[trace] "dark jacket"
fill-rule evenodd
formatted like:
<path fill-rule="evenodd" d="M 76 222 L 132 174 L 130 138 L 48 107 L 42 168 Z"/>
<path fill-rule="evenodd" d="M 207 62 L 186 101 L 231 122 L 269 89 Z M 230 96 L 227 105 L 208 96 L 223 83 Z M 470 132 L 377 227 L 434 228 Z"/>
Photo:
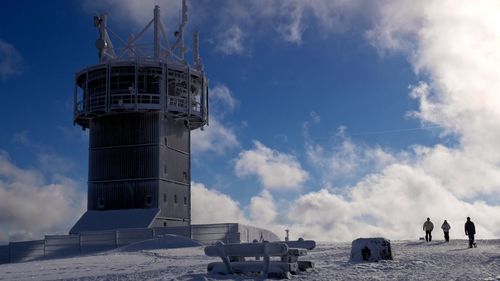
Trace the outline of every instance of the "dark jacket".
<path fill-rule="evenodd" d="M 475 233 L 475 226 L 473 222 L 471 221 L 467 221 L 465 224 L 465 234 L 468 235 L 474 235 Z"/>

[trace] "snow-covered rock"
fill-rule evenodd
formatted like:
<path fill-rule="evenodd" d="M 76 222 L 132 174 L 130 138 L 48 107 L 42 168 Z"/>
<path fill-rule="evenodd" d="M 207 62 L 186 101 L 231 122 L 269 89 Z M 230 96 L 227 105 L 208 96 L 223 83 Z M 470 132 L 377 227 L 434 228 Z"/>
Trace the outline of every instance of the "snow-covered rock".
<path fill-rule="evenodd" d="M 352 242 L 351 255 L 350 260 L 353 262 L 370 261 L 370 262 L 382 260 L 391 260 L 393 259 L 392 255 L 391 244 L 390 240 L 383 238 L 358 238 Z"/>

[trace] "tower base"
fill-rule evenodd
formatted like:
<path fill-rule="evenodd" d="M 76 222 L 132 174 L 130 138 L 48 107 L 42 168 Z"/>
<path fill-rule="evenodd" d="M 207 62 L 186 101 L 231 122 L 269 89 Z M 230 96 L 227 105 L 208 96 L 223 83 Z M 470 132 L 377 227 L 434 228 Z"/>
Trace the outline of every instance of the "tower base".
<path fill-rule="evenodd" d="M 111 210 L 102 211 L 90 210 L 85 212 L 84 214 L 70 230 L 69 234 L 78 234 L 87 231 L 100 231 L 129 228 L 150 228 L 155 218 L 161 211 L 157 208 L 153 208 L 151 209 L 133 209 Z"/>

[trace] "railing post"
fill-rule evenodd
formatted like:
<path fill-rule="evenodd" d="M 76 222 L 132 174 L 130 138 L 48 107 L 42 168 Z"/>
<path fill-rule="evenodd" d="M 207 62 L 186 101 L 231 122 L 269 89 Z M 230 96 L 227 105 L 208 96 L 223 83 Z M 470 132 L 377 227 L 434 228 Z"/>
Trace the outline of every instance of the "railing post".
<path fill-rule="evenodd" d="M 46 255 L 46 248 L 45 250 L 47 241 L 46 239 L 46 235 L 44 238 L 43 250 L 43 254 L 44 258 Z"/>
<path fill-rule="evenodd" d="M 82 235 L 81 234 L 77 234 L 79 235 L 79 251 L 81 255 L 82 251 L 82 244 L 81 246 L 82 239 Z"/>
<path fill-rule="evenodd" d="M 105 93 L 106 98 L 107 102 L 106 100 L 105 110 L 106 112 L 110 112 L 110 104 L 109 100 L 111 99 L 111 67 L 112 69 L 111 64 L 108 60 L 108 62 L 106 65 L 106 95 Z"/>
<path fill-rule="evenodd" d="M 134 78 L 135 78 L 134 82 L 134 86 L 135 96 L 132 98 L 135 99 L 135 109 L 137 112 L 138 108 L 138 94 L 139 96 L 138 89 L 138 64 L 137 59 L 136 57 L 135 64 L 135 68 L 134 66 L 135 71 Z M 148 76 L 145 73 L 146 77 Z"/>
<path fill-rule="evenodd" d="M 83 98 L 83 109 L 84 111 L 86 117 L 88 113 L 88 108 L 90 100 L 88 88 L 88 77 L 89 79 L 88 66 L 86 69 L 85 86 L 85 88 Z"/>
<path fill-rule="evenodd" d="M 162 62 L 161 65 L 161 78 L 159 86 L 160 104 L 160 111 L 161 113 L 165 113 L 165 103 L 166 99 L 165 88 L 166 83 L 165 82 L 165 63 Z"/>
<path fill-rule="evenodd" d="M 269 271 L 270 259 L 269 250 L 270 244 L 266 242 L 263 243 L 263 248 L 264 252 L 263 259 L 264 264 L 263 275 L 264 278 L 267 278 Z"/>
<path fill-rule="evenodd" d="M 77 89 L 78 85 L 77 84 L 77 77 L 75 74 L 74 90 L 73 94 L 74 104 L 73 108 L 74 110 L 73 112 L 74 116 L 74 120 L 77 115 L 78 109 L 78 104 Z"/>
<path fill-rule="evenodd" d="M 190 120 L 191 114 L 192 103 L 191 100 L 191 92 L 190 88 L 191 80 L 190 67 L 187 67 L 187 72 L 186 70 L 187 76 L 187 90 L 188 96 L 187 94 L 188 104 L 188 125 Z"/>

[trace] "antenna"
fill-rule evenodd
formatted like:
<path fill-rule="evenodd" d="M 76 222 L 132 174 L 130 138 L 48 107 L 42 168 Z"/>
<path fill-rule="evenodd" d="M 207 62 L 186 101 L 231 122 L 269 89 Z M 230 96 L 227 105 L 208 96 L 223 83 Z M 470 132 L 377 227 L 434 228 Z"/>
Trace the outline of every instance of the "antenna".
<path fill-rule="evenodd" d="M 160 47 L 160 23 L 159 25 L 160 19 L 160 10 L 158 5 L 155 5 L 154 12 L 154 19 L 153 17 L 154 25 L 154 55 L 155 61 L 159 59 L 161 45 Z"/>
<path fill-rule="evenodd" d="M 195 32 L 193 38 L 193 63 L 196 69 L 203 71 L 204 68 L 200 57 L 199 48 L 199 33 L 197 32 Z"/>
<path fill-rule="evenodd" d="M 161 21 L 160 10 L 159 6 L 155 5 L 152 19 L 148 23 L 139 33 L 130 35 L 128 40 L 124 40 L 114 32 L 107 26 L 107 16 L 104 14 L 94 17 L 94 26 L 99 29 L 99 37 L 96 41 L 96 47 L 99 52 L 99 62 L 108 62 L 112 60 L 129 59 L 140 59 L 157 62 L 162 61 L 176 62 L 186 66 L 185 55 L 187 51 L 184 39 L 184 34 L 188 19 L 188 9 L 187 0 L 182 0 L 181 21 L 177 30 L 173 33 L 176 39 L 174 44 L 170 45 L 166 31 Z M 148 44 L 136 44 L 152 26 L 153 31 L 153 42 Z M 116 51 L 110 38 L 110 33 L 114 39 L 118 39 L 123 47 Z M 196 70 L 203 70 L 199 56 L 199 51 L 197 51 L 198 55 L 194 53 L 196 64 Z M 195 38 L 197 46 L 195 49 L 199 49 L 199 41 Z"/>
<path fill-rule="evenodd" d="M 185 62 L 185 58 L 184 58 L 186 50 L 184 40 L 184 29 L 186 24 L 188 20 L 188 9 L 186 0 L 182 0 L 182 14 L 181 23 L 179 27 L 179 29 L 176 35 L 178 39 L 177 41 L 179 50 L 179 56 L 181 60 Z"/>
<path fill-rule="evenodd" d="M 109 37 L 107 30 L 107 14 L 102 14 L 99 16 L 94 16 L 94 26 L 99 28 L 100 37 L 96 40 L 95 45 L 99 52 L 99 58 L 101 62 L 103 62 L 116 57 L 114 50 L 113 45 Z"/>

